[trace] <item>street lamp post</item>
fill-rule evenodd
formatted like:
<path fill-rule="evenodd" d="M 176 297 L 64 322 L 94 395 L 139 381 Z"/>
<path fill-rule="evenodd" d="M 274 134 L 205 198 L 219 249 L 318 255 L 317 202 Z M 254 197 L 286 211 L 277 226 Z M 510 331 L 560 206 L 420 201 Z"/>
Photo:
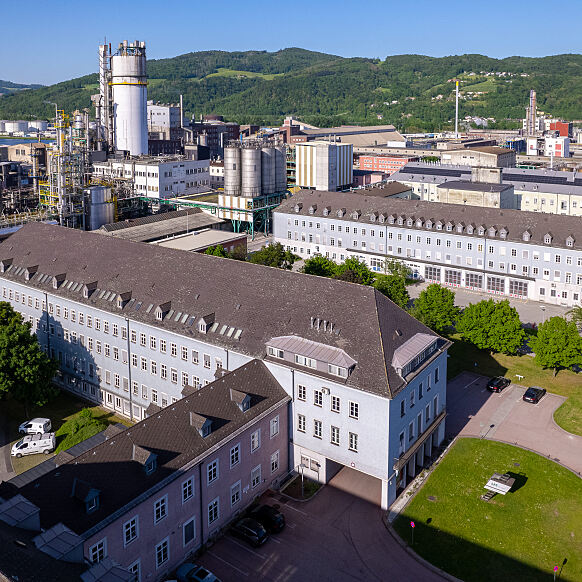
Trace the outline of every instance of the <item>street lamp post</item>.
<path fill-rule="evenodd" d="M 306 468 L 306 465 L 302 463 L 298 466 L 301 468 L 301 496 L 303 500 L 304 494 L 304 468 Z"/>

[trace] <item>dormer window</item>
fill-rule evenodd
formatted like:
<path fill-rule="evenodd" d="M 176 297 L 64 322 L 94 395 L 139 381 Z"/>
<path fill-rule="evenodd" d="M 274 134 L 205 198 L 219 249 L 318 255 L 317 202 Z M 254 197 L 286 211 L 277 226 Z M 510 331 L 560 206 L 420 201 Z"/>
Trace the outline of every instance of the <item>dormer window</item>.
<path fill-rule="evenodd" d="M 92 283 L 88 283 L 83 286 L 83 297 L 86 299 L 90 297 L 97 287 L 97 282 L 90 282 Z"/>
<path fill-rule="evenodd" d="M 407 221 L 407 226 L 411 227 L 412 225 L 413 227 L 413 218 L 408 218 Z"/>
<path fill-rule="evenodd" d="M 28 281 L 32 278 L 37 271 L 38 269 L 38 264 L 37 266 L 29 267 L 25 270 L 25 280 Z"/>
<path fill-rule="evenodd" d="M 98 509 L 99 505 L 99 497 L 98 495 L 86 501 L 86 511 L 88 514 Z"/>
<path fill-rule="evenodd" d="M 239 408 L 243 413 L 250 409 L 251 403 L 251 398 L 250 394 L 231 388 L 230 391 L 230 397 L 232 402 L 236 403 Z"/>
<path fill-rule="evenodd" d="M 328 216 L 330 214 L 331 208 L 328 206 L 324 208 L 323 213 L 324 216 Z"/>
<path fill-rule="evenodd" d="M 358 220 L 361 214 L 361 211 L 359 210 L 355 210 L 352 214 L 352 219 L 357 220 Z"/>
<path fill-rule="evenodd" d="M 199 433 L 203 438 L 207 437 L 211 433 L 212 423 L 211 419 L 199 414 L 195 412 L 190 412 L 190 423 Z"/>
<path fill-rule="evenodd" d="M 394 215 L 390 215 L 388 218 L 389 225 L 390 224 L 394 224 L 395 222 L 395 217 Z"/>
<path fill-rule="evenodd" d="M 387 217 L 383 214 L 380 214 L 379 218 L 379 222 L 383 224 L 385 222 L 386 218 Z"/>
<path fill-rule="evenodd" d="M 377 213 L 376 212 L 372 212 L 369 216 L 370 223 L 371 222 L 375 222 L 377 217 Z"/>
<path fill-rule="evenodd" d="M 158 306 L 155 311 L 155 316 L 158 321 L 163 321 L 166 316 L 170 312 L 171 308 L 171 302 L 166 302 L 166 303 L 158 305 Z"/>
<path fill-rule="evenodd" d="M 0 272 L 2 273 L 6 272 L 11 265 L 12 265 L 13 259 L 5 259 L 0 262 Z"/>
<path fill-rule="evenodd" d="M 531 238 L 531 234 L 529 231 L 525 231 L 522 236 L 522 240 L 526 242 L 529 242 Z"/>
<path fill-rule="evenodd" d="M 117 296 L 117 307 L 122 310 L 124 306 L 128 303 L 131 298 L 131 292 L 125 292 L 127 293 L 122 293 Z"/>
<path fill-rule="evenodd" d="M 438 230 L 442 230 L 443 228 L 443 223 L 441 221 L 437 221 L 439 222 L 436 222 L 436 229 Z"/>
<path fill-rule="evenodd" d="M 467 234 L 473 235 L 474 229 L 473 225 L 468 225 L 466 229 Z"/>
<path fill-rule="evenodd" d="M 573 247 L 575 242 L 574 236 L 570 235 L 566 238 L 566 246 L 569 247 Z"/>
<path fill-rule="evenodd" d="M 505 228 L 504 228 L 500 230 L 499 233 L 501 239 L 506 239 L 508 232 Z"/>
<path fill-rule="evenodd" d="M 452 222 L 451 224 L 450 222 L 446 224 L 446 230 L 447 232 L 451 232 L 453 228 Z"/>
<path fill-rule="evenodd" d="M 464 225 L 462 223 L 458 223 L 456 226 L 456 232 L 460 234 L 463 233 Z"/>
<path fill-rule="evenodd" d="M 294 359 L 295 363 L 300 365 L 314 369 L 316 368 L 316 361 L 315 359 L 304 356 L 303 355 L 295 354 Z"/>
<path fill-rule="evenodd" d="M 149 474 L 153 473 L 156 469 L 157 465 L 157 459 L 154 458 L 147 463 L 146 464 L 144 468 L 146 474 Z"/>
<path fill-rule="evenodd" d="M 431 220 L 427 220 L 425 224 L 425 227 L 428 229 L 432 229 L 433 225 L 433 222 Z"/>
<path fill-rule="evenodd" d="M 299 213 L 301 210 L 303 205 L 301 203 L 297 203 L 294 208 L 296 213 Z"/>
<path fill-rule="evenodd" d="M 281 349 L 274 348 L 272 347 L 268 347 L 268 355 L 281 359 L 285 358 L 284 357 L 284 351 Z"/>
<path fill-rule="evenodd" d="M 333 375 L 343 378 L 346 378 L 348 374 L 346 373 L 348 372 L 346 368 L 338 366 L 332 364 L 328 364 L 328 372 Z"/>
<path fill-rule="evenodd" d="M 404 223 L 404 218 L 403 216 L 399 216 L 397 220 L 397 224 L 399 225 L 403 225 Z"/>
<path fill-rule="evenodd" d="M 496 233 L 496 229 L 494 227 L 490 227 L 488 231 L 488 236 L 491 237 L 495 237 Z"/>
<path fill-rule="evenodd" d="M 317 205 L 311 205 L 309 209 L 309 214 L 313 215 L 315 212 L 317 208 Z"/>
<path fill-rule="evenodd" d="M 53 289 L 58 289 L 65 280 L 66 276 L 65 274 L 61 274 L 54 276 L 52 279 L 52 285 Z"/>
<path fill-rule="evenodd" d="M 483 236 L 485 231 L 483 227 L 479 227 L 478 230 L 478 234 L 479 236 Z"/>
<path fill-rule="evenodd" d="M 421 228 L 423 226 L 423 222 L 420 218 L 416 220 L 416 226 L 417 228 Z"/>
<path fill-rule="evenodd" d="M 340 209 L 338 209 L 337 213 L 336 213 L 339 218 L 343 217 L 345 215 L 346 211 L 345 207 Z"/>
<path fill-rule="evenodd" d="M 546 233 L 544 237 L 544 243 L 547 244 L 551 244 L 553 236 L 549 233 Z"/>

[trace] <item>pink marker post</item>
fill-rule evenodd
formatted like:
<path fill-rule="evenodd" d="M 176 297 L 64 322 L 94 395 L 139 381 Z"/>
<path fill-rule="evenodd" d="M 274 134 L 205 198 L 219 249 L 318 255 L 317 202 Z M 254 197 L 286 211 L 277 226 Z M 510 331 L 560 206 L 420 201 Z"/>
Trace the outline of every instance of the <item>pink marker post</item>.
<path fill-rule="evenodd" d="M 414 543 L 414 533 L 415 523 L 414 521 L 410 521 L 411 533 L 412 537 L 412 541 L 411 545 L 415 544 Z"/>

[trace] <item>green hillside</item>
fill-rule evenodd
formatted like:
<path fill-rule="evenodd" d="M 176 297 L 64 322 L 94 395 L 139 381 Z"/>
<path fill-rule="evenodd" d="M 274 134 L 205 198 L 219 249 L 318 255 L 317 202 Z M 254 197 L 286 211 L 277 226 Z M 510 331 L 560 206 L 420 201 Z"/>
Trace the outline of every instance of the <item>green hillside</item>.
<path fill-rule="evenodd" d="M 294 48 L 271 53 L 263 51 L 232 52 L 208 51 L 148 62 L 149 85 L 148 98 L 163 102 L 177 102 L 182 93 L 187 114 L 223 114 L 227 119 L 244 123 L 279 124 L 285 115 L 294 115 L 320 126 L 353 123 L 376 124 L 393 123 L 402 131 L 435 130 L 449 128 L 454 114 L 454 77 L 461 80 L 461 114 L 494 117 L 500 126 L 509 124 L 506 120 L 524 117 L 530 89 L 536 89 L 539 109 L 567 119 L 582 119 L 582 55 L 559 55 L 540 58 L 512 57 L 499 60 L 480 55 L 465 55 L 436 58 L 420 55 L 396 55 L 382 60 L 363 58 L 346 58 Z M 97 74 L 0 98 L 0 118 L 12 119 L 29 116 L 50 116 L 52 107 L 44 102 L 56 102 L 67 111 L 90 106 L 90 95 L 97 90 Z"/>
<path fill-rule="evenodd" d="M 0 80 L 0 97 L 20 91 L 24 90 L 40 88 L 43 85 L 37 84 L 20 84 L 4 80 Z"/>

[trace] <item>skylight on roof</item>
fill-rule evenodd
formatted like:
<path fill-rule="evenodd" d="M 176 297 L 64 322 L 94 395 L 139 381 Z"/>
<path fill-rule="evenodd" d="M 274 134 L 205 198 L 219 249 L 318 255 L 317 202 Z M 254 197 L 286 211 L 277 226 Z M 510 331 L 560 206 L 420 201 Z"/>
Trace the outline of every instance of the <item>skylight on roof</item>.
<path fill-rule="evenodd" d="M 233 334 L 235 330 L 235 329 L 236 328 L 232 327 L 228 330 L 227 337 L 231 338 Z"/>
<path fill-rule="evenodd" d="M 213 323 L 209 330 L 209 332 L 215 332 L 218 327 L 220 324 L 218 322 L 214 322 L 216 323 Z"/>
<path fill-rule="evenodd" d="M 73 287 L 74 281 L 69 281 L 67 287 L 67 289 L 71 289 L 72 285 Z"/>
<path fill-rule="evenodd" d="M 178 312 L 176 315 L 174 320 L 176 321 L 180 321 L 179 320 L 182 314 L 182 312 Z"/>
<path fill-rule="evenodd" d="M 190 326 L 192 326 L 196 319 L 196 317 L 195 316 L 191 316 L 189 320 L 187 325 Z"/>
<path fill-rule="evenodd" d="M 226 325 L 223 325 L 219 333 L 220 335 L 224 335 L 224 334 L 228 327 L 228 325 L 224 324 Z"/>
<path fill-rule="evenodd" d="M 150 313 L 150 312 L 152 309 L 154 305 L 153 304 L 149 304 L 146 310 L 146 313 Z"/>
<path fill-rule="evenodd" d="M 108 300 L 112 292 L 111 291 L 107 291 L 108 292 L 104 295 L 103 299 L 105 300 Z"/>
<path fill-rule="evenodd" d="M 181 323 L 184 324 L 188 318 L 188 314 L 186 313 L 184 313 L 181 320 Z"/>
<path fill-rule="evenodd" d="M 135 311 L 137 311 L 141 308 L 142 304 L 142 302 L 138 302 L 135 307 Z"/>
<path fill-rule="evenodd" d="M 242 333 L 242 329 L 238 329 L 234 335 L 234 339 L 237 340 L 239 339 Z"/>
<path fill-rule="evenodd" d="M 175 312 L 175 310 L 171 309 L 168 314 L 167 320 L 168 318 L 168 320 L 172 318 L 172 317 Z"/>
<path fill-rule="evenodd" d="M 99 299 L 103 298 L 104 294 L 105 294 L 105 290 L 103 290 L 99 293 L 98 297 Z"/>

